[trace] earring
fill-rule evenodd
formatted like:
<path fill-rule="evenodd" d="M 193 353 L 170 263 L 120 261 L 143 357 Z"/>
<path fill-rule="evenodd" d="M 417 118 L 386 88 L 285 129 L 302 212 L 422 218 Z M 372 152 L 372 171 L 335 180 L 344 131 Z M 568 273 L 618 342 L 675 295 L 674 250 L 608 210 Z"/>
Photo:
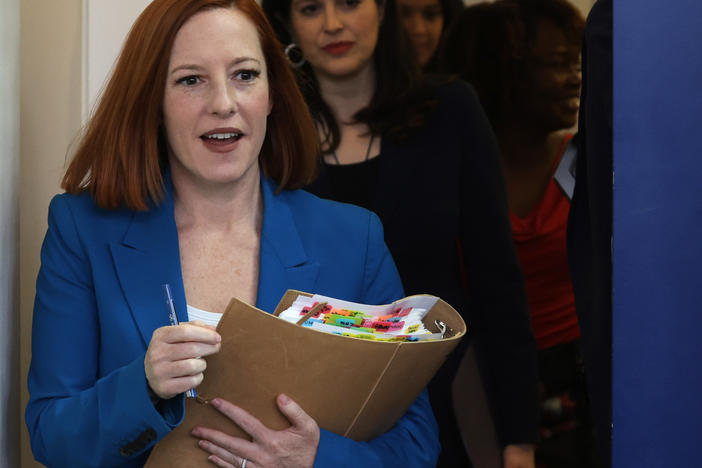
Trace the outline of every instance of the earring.
<path fill-rule="evenodd" d="M 292 42 L 285 47 L 284 52 L 286 56 L 289 61 L 294 67 L 298 68 L 305 64 L 306 61 L 304 57 L 301 49 L 298 45 Z"/>

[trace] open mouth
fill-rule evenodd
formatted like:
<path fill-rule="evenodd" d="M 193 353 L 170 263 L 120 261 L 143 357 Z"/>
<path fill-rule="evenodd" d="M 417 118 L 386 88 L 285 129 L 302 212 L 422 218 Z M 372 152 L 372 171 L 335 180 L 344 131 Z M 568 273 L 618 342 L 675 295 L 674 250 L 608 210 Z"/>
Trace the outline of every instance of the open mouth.
<path fill-rule="evenodd" d="M 580 101 L 580 100 L 579 96 L 572 96 L 574 97 L 569 97 L 563 100 L 564 104 L 568 109 L 575 110 L 579 109 Z"/>
<path fill-rule="evenodd" d="M 234 132 L 220 132 L 216 133 L 209 133 L 205 134 L 200 137 L 203 141 L 209 144 L 216 145 L 227 145 L 239 140 L 243 135 L 242 133 Z"/>

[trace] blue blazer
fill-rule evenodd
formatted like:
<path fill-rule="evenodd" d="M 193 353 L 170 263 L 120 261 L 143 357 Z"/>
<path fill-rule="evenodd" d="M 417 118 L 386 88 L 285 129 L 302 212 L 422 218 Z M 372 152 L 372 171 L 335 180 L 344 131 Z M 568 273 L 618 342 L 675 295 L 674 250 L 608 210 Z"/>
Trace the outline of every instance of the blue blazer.
<path fill-rule="evenodd" d="M 149 399 L 144 369 L 144 356 L 154 330 L 169 323 L 161 289 L 163 283 L 171 283 L 179 320 L 187 320 L 177 232 L 173 212 L 172 186 L 167 176 L 165 201 L 145 212 L 99 209 L 88 194 L 55 196 L 50 205 L 48 231 L 43 243 L 33 319 L 32 358 L 28 379 L 30 398 L 25 414 L 34 456 L 49 467 L 142 467 L 153 445 L 184 419 L 184 399 L 182 395 L 160 404 L 157 410 Z M 260 256 L 260 271 L 256 306 L 271 313 L 286 289 L 297 289 L 365 303 L 387 304 L 403 295 L 398 273 L 383 240 L 382 226 L 376 216 L 360 208 L 322 200 L 304 191 L 282 191 L 276 195 L 273 181 L 261 179 L 264 208 Z M 440 450 L 436 425 L 425 390 L 393 429 L 372 441 L 360 443 L 323 430 L 314 466 L 434 466 Z"/>

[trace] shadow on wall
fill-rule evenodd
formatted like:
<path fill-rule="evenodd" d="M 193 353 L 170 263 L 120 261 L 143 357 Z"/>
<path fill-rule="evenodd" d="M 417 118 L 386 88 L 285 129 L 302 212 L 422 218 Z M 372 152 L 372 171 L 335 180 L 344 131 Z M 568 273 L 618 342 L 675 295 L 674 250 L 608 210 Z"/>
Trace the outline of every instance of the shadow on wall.
<path fill-rule="evenodd" d="M 15 467 L 20 465 L 20 433 L 18 429 L 20 423 L 19 322 L 19 278 L 18 274 L 19 222 L 19 119 L 20 66 L 19 61 L 19 0 L 6 0 L 0 3 L 0 29 L 3 33 L 3 39 L 0 43 L 0 61 L 3 65 L 3 79 L 0 83 L 0 100 L 3 104 L 0 110 L 0 324 L 0 394 L 4 396 L 0 401 L 0 467 Z"/>

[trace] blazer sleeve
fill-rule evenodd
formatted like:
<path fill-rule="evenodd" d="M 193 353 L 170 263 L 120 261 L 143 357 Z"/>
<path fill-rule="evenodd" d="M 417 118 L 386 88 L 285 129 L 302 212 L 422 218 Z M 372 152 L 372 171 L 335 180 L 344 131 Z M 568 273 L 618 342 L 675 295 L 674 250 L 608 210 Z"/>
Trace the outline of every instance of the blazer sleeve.
<path fill-rule="evenodd" d="M 49 211 L 48 230 L 41 250 L 41 267 L 37 278 L 32 335 L 32 360 L 28 377 L 30 397 L 25 416 L 34 455 L 41 462 L 52 467 L 112 466 L 133 463 L 182 420 L 184 412 L 183 396 L 162 403 L 158 411 L 150 401 L 147 390 L 142 350 L 136 359 L 104 375 L 100 368 L 100 329 L 106 325 L 99 323 L 91 270 L 108 266 L 92 264 L 79 230 L 89 230 L 91 226 L 77 226 L 66 195 L 53 198 Z"/>
<path fill-rule="evenodd" d="M 438 427 L 429 402 L 426 388 L 392 429 L 375 439 L 367 442 L 358 442 L 322 429 L 318 450 L 315 462 L 315 467 L 388 467 L 435 467 L 440 450 L 438 438 Z M 382 225 L 376 215 L 371 213 L 370 216 L 363 295 L 361 299 L 366 304 L 386 304 L 403 297 L 403 291 L 397 270 L 383 239 Z"/>
<path fill-rule="evenodd" d="M 462 134 L 460 239 L 467 276 L 469 303 L 474 326 L 476 352 L 498 437 L 503 445 L 536 442 L 538 428 L 538 376 L 535 340 L 531 328 L 522 273 L 513 242 L 498 147 L 494 135 L 473 88 L 464 83 L 460 83 L 462 91 L 457 101 L 462 117 L 453 120 L 461 123 Z"/>

